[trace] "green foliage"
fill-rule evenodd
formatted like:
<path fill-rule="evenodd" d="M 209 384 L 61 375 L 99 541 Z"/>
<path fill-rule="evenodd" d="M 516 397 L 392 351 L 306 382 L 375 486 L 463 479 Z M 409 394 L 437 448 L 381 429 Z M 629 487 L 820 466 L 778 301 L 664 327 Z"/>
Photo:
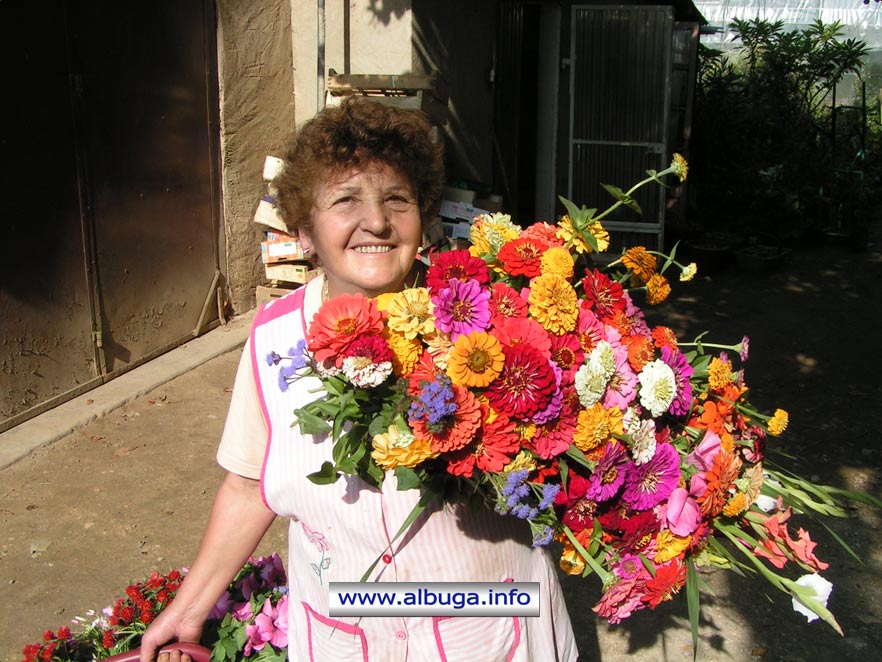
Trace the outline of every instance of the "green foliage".
<path fill-rule="evenodd" d="M 699 58 L 699 74 L 695 106 L 695 140 L 692 158 L 692 183 L 697 194 L 698 214 L 705 224 L 729 225 L 741 224 L 752 216 L 768 224 L 770 217 L 780 221 L 806 221 L 810 202 L 830 175 L 834 165 L 830 145 L 830 94 L 847 73 L 859 73 L 868 52 L 867 43 L 854 39 L 841 40 L 841 23 L 825 24 L 820 20 L 800 31 L 784 32 L 783 23 L 755 19 L 734 21 L 731 25 L 739 45 L 728 53 L 702 47 Z"/>

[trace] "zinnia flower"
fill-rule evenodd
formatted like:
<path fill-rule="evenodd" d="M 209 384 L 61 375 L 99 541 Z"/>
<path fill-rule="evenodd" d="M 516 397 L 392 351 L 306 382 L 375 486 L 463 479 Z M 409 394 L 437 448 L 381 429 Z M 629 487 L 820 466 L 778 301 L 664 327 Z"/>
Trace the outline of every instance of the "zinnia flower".
<path fill-rule="evenodd" d="M 449 356 L 446 371 L 453 383 L 468 387 L 484 388 L 497 378 L 503 368 L 505 361 L 502 346 L 497 338 L 483 331 L 477 331 L 458 337 Z"/>
<path fill-rule="evenodd" d="M 393 424 L 388 427 L 387 432 L 373 436 L 371 456 L 381 468 L 388 470 L 394 469 L 399 466 L 414 467 L 435 455 L 432 451 L 427 441 L 423 439 L 416 439 L 412 433 L 401 429 L 398 425 Z"/>
<path fill-rule="evenodd" d="M 447 251 L 439 253 L 426 273 L 426 283 L 429 289 L 433 291 L 448 287 L 449 281 L 455 278 L 461 281 L 475 280 L 484 287 L 490 283 L 490 273 L 486 263 L 478 257 L 472 256 L 467 249 Z"/>
<path fill-rule="evenodd" d="M 595 268 L 583 278 L 582 284 L 585 295 L 582 305 L 594 310 L 601 319 L 612 318 L 617 310 L 625 310 L 627 303 L 622 285 L 614 281 Z"/>
<path fill-rule="evenodd" d="M 720 391 L 732 382 L 732 365 L 730 361 L 717 357 L 713 357 L 710 362 L 708 369 L 708 386 L 711 391 Z"/>
<path fill-rule="evenodd" d="M 477 433 L 482 422 L 481 405 L 468 389 L 454 385 L 453 390 L 456 409 L 453 413 L 434 425 L 420 419 L 411 418 L 409 422 L 415 436 L 428 441 L 433 452 L 440 453 L 455 451 L 464 447 L 472 441 Z"/>
<path fill-rule="evenodd" d="M 528 313 L 528 308 L 527 303 L 515 290 L 504 283 L 498 282 L 492 286 L 490 299 L 491 321 L 492 326 L 500 326 L 507 318 L 526 318 Z"/>
<path fill-rule="evenodd" d="M 692 262 L 682 267 L 679 279 L 682 282 L 687 282 L 693 279 L 697 272 L 697 267 L 696 263 Z"/>
<path fill-rule="evenodd" d="M 661 602 L 669 600 L 682 588 L 686 580 L 686 566 L 681 563 L 679 559 L 675 558 L 668 563 L 655 566 L 655 576 L 646 581 L 646 594 L 640 598 L 654 610 Z"/>
<path fill-rule="evenodd" d="M 418 337 L 434 333 L 435 329 L 433 312 L 433 308 L 428 288 L 407 288 L 395 294 L 390 301 L 387 310 L 388 315 L 387 322 L 388 328 L 412 340 Z"/>
<path fill-rule="evenodd" d="M 575 329 L 579 311 L 577 295 L 571 284 L 561 276 L 551 273 L 540 275 L 531 281 L 530 291 L 528 299 L 530 316 L 537 321 L 549 332 L 557 336 Z"/>
<path fill-rule="evenodd" d="M 433 297 L 436 319 L 435 324 L 438 329 L 450 335 L 453 340 L 460 336 L 476 331 L 483 331 L 488 327 L 490 318 L 489 301 L 490 295 L 476 280 L 461 281 L 453 278 L 449 283 L 449 287 L 439 289 Z"/>
<path fill-rule="evenodd" d="M 645 366 L 638 376 L 638 380 L 640 384 L 639 395 L 641 405 L 649 411 L 653 417 L 658 417 L 668 410 L 677 394 L 675 375 L 671 367 L 661 360 L 656 360 Z"/>
<path fill-rule="evenodd" d="M 692 399 L 692 389 L 690 379 L 694 370 L 685 356 L 681 352 L 665 347 L 661 351 L 661 360 L 671 368 L 674 374 L 676 387 L 676 395 L 669 408 L 670 412 L 676 416 L 685 415 L 689 410 Z"/>
<path fill-rule="evenodd" d="M 316 361 L 323 362 L 327 359 L 337 359 L 341 357 L 351 342 L 362 335 L 379 335 L 383 328 L 382 316 L 375 302 L 359 294 L 343 294 L 324 303 L 314 317 L 309 327 L 308 338 L 308 348 L 313 354 Z"/>
<path fill-rule="evenodd" d="M 556 274 L 568 280 L 572 278 L 574 274 L 574 261 L 570 252 L 562 246 L 553 246 L 543 253 L 540 261 L 542 273 L 551 273 Z"/>
<path fill-rule="evenodd" d="M 392 363 L 393 355 L 385 339 L 380 336 L 363 336 L 353 341 L 347 349 L 342 361 L 341 370 L 350 382 L 359 387 L 376 387 L 383 383 L 392 373 Z"/>
<path fill-rule="evenodd" d="M 656 271 L 657 267 L 657 262 L 656 257 L 647 251 L 645 247 L 641 246 L 636 246 L 625 251 L 621 258 L 622 264 L 628 269 L 641 285 L 647 283 Z"/>
<path fill-rule="evenodd" d="M 623 446 L 615 441 L 610 441 L 606 446 L 602 455 L 590 479 L 590 485 L 586 495 L 590 499 L 600 502 L 613 498 L 623 484 L 629 462 L 628 456 Z"/>
<path fill-rule="evenodd" d="M 498 411 L 519 419 L 528 419 L 538 412 L 546 408 L 554 394 L 555 376 L 548 360 L 544 358 L 538 350 L 521 344 L 510 347 L 504 347 L 505 364 L 498 378 L 488 386 L 486 393 L 492 406 Z"/>
<path fill-rule="evenodd" d="M 769 435 L 778 436 L 784 432 L 788 425 L 789 421 L 789 415 L 784 409 L 776 409 L 772 418 L 769 420 L 768 425 Z"/>
<path fill-rule="evenodd" d="M 688 164 L 684 157 L 678 153 L 674 153 L 670 167 L 673 172 L 678 178 L 680 182 L 685 181 L 688 173 Z"/>
<path fill-rule="evenodd" d="M 667 498 L 677 486 L 680 478 L 679 461 L 679 452 L 670 444 L 666 443 L 657 445 L 655 456 L 648 462 L 641 465 L 631 465 L 631 469 L 625 479 L 625 484 L 622 500 L 636 510 L 640 511 L 652 508 Z"/>
<path fill-rule="evenodd" d="M 613 434 L 622 434 L 623 430 L 622 417 L 622 412 L 616 408 L 605 409 L 599 402 L 589 408 L 581 410 L 578 415 L 576 429 L 573 439 L 574 444 L 585 453 L 589 453 L 611 439 Z"/>
<path fill-rule="evenodd" d="M 543 253 L 548 247 L 539 241 L 519 237 L 503 245 L 499 251 L 497 258 L 507 273 L 513 276 L 524 276 L 532 278 L 540 274 L 540 260 Z"/>
<path fill-rule="evenodd" d="M 646 284 L 647 292 L 647 302 L 651 305 L 658 305 L 667 299 L 670 294 L 671 290 L 670 286 L 666 278 L 662 274 L 655 273 L 650 278 Z"/>

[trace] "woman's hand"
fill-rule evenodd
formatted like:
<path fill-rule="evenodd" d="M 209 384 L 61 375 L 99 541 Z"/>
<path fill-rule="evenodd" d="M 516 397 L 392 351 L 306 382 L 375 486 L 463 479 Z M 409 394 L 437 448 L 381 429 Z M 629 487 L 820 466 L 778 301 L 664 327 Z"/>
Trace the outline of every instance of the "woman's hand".
<path fill-rule="evenodd" d="M 179 651 L 164 652 L 158 655 L 156 654 L 163 645 L 173 641 L 199 644 L 203 622 L 193 623 L 188 622 L 185 614 L 179 613 L 182 609 L 175 609 L 175 604 L 173 600 L 148 628 L 141 641 L 139 662 L 191 662 L 190 656 Z"/>

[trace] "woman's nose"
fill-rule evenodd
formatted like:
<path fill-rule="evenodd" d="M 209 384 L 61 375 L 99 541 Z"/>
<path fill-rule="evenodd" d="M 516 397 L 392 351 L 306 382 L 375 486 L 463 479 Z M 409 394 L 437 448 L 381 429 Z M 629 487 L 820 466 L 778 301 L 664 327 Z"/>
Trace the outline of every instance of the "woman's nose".
<path fill-rule="evenodd" d="M 363 206 L 361 224 L 364 229 L 374 234 L 382 234 L 389 228 L 389 211 L 382 202 L 381 200 L 372 200 Z"/>

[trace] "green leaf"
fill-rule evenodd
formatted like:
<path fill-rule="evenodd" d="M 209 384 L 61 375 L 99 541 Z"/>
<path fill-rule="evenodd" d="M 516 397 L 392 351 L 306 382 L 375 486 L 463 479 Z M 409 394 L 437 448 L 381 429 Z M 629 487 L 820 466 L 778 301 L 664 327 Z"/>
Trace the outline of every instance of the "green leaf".
<path fill-rule="evenodd" d="M 629 197 L 622 189 L 618 187 L 613 185 L 605 184 L 601 183 L 601 186 L 615 199 L 620 202 L 625 203 L 625 201 L 629 199 Z"/>
<path fill-rule="evenodd" d="M 331 428 L 326 420 L 316 415 L 309 412 L 305 409 L 295 410 L 295 414 L 300 430 L 301 434 L 321 435 L 329 432 Z"/>
<path fill-rule="evenodd" d="M 687 562 L 686 592 L 688 612 L 692 637 L 693 653 L 693 661 L 697 660 L 698 636 L 700 609 L 700 601 L 699 578 L 694 564 L 690 558 Z"/>
<path fill-rule="evenodd" d="M 338 480 L 339 476 L 333 463 L 325 461 L 322 465 L 320 470 L 307 475 L 307 478 L 315 484 L 323 485 L 332 484 Z"/>
<path fill-rule="evenodd" d="M 408 490 L 418 488 L 422 482 L 418 474 L 411 468 L 402 466 L 398 466 L 394 471 L 398 482 L 398 490 Z"/>

